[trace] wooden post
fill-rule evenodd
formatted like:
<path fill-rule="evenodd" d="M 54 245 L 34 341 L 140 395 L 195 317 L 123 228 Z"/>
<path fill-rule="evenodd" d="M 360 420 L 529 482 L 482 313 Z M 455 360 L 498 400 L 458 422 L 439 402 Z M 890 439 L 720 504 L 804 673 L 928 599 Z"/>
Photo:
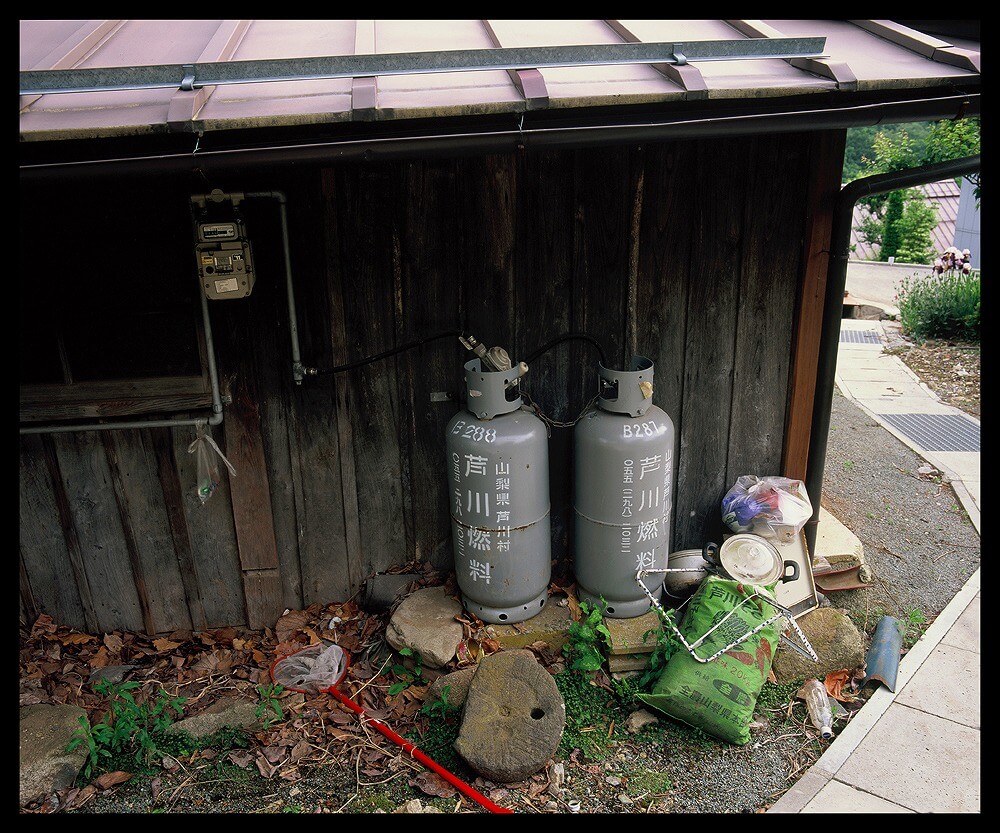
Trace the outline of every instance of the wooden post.
<path fill-rule="evenodd" d="M 829 266 L 833 215 L 841 184 L 846 135 L 846 129 L 816 133 L 813 138 L 810 186 L 807 201 L 808 216 L 804 233 L 803 269 L 794 336 L 789 400 L 781 471 L 785 477 L 804 481 L 806 475 L 822 328 L 825 293 Z"/>

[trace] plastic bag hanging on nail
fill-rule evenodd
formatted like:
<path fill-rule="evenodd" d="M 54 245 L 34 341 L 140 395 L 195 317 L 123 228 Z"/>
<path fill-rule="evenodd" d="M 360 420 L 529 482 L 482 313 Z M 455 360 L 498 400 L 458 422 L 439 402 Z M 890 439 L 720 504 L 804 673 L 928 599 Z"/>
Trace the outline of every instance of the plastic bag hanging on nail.
<path fill-rule="evenodd" d="M 205 433 L 204 428 L 200 426 L 197 438 L 189 445 L 188 452 L 197 454 L 197 494 L 201 504 L 204 505 L 216 490 L 220 482 L 220 472 L 218 460 L 222 459 L 232 476 L 236 477 L 236 470 L 221 451 L 211 436 Z"/>

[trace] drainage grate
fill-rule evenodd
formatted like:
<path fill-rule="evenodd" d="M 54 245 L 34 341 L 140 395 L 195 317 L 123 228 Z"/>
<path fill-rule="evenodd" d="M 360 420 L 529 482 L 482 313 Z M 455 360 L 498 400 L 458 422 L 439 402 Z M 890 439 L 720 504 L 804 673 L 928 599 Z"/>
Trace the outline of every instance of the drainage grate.
<path fill-rule="evenodd" d="M 840 342 L 849 343 L 863 343 L 880 344 L 881 340 L 877 331 L 870 330 L 843 329 L 840 333 Z"/>
<path fill-rule="evenodd" d="M 928 451 L 980 452 L 980 426 L 962 415 L 938 414 L 880 414 L 880 418 L 911 439 L 922 449 Z"/>

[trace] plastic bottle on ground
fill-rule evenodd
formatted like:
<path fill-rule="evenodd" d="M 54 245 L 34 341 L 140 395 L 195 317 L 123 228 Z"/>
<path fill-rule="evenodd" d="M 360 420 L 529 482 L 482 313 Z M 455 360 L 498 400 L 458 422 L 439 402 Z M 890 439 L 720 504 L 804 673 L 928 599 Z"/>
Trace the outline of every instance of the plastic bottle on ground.
<path fill-rule="evenodd" d="M 802 690 L 802 694 L 807 706 L 811 722 L 820 732 L 823 739 L 829 739 L 833 737 L 832 720 L 832 711 L 825 685 L 817 679 L 810 679 L 805 682 Z"/>

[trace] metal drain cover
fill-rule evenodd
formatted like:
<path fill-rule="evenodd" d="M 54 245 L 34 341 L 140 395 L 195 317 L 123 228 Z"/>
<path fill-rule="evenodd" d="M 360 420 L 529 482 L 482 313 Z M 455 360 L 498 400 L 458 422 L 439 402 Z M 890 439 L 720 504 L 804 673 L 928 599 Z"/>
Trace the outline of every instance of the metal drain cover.
<path fill-rule="evenodd" d="M 860 343 L 881 344 L 881 339 L 877 331 L 871 330 L 841 329 L 839 342 L 846 343 Z"/>
<path fill-rule="evenodd" d="M 980 452 L 980 426 L 971 420 L 961 415 L 943 414 L 921 414 L 880 414 L 878 417 L 912 440 L 922 449 L 928 451 Z"/>

